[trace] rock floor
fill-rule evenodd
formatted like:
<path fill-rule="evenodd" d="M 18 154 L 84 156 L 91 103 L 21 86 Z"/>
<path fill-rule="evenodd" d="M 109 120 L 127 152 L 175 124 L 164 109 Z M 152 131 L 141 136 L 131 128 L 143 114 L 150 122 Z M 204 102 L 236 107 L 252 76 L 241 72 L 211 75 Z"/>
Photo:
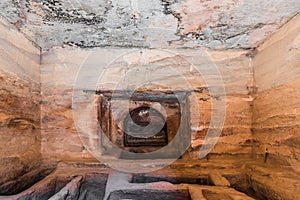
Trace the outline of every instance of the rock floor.
<path fill-rule="evenodd" d="M 38 200 L 49 199 L 53 200 L 76 199 L 82 200 L 97 199 L 113 200 L 120 199 L 157 199 L 169 200 L 173 199 L 192 200 L 222 200 L 231 199 L 236 200 L 259 199 L 300 199 L 298 192 L 300 187 L 300 176 L 288 166 L 284 167 L 279 167 L 271 163 L 264 163 L 260 161 L 251 159 L 242 159 L 234 157 L 220 157 L 215 159 L 196 161 L 189 161 L 182 159 L 160 170 L 148 173 L 144 173 L 132 174 L 119 172 L 109 168 L 103 164 L 91 161 L 82 163 L 78 161 L 71 162 L 59 163 L 54 171 L 36 184 L 21 193 L 11 196 L 0 196 L 0 200 Z M 159 165 L 159 160 L 152 165 Z"/>

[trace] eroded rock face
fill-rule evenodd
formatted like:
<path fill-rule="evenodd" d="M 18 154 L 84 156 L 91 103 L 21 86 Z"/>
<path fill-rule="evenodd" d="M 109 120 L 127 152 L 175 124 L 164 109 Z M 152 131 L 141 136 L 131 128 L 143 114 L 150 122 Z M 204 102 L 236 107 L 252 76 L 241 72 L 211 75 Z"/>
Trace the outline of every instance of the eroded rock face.
<path fill-rule="evenodd" d="M 94 90 L 93 80 L 100 78 L 96 75 L 102 68 L 108 67 L 101 80 L 101 89 L 114 89 L 125 73 L 124 66 L 135 67 L 141 70 L 146 66 L 158 73 L 152 73 L 152 76 L 163 74 L 161 81 L 155 81 L 163 86 L 170 86 L 171 90 L 181 89 L 187 82 L 177 81 L 182 79 L 182 75 L 196 90 L 200 86 L 205 84 L 201 78 L 195 73 L 190 72 L 190 65 L 185 62 L 183 58 L 191 60 L 200 65 L 200 61 L 196 61 L 200 51 L 194 50 L 184 50 L 179 52 L 180 56 L 165 54 L 152 50 L 144 50 L 144 65 L 136 66 L 137 54 L 127 53 L 123 61 L 118 60 L 110 67 L 106 66 L 128 50 L 124 49 L 108 49 L 84 50 L 59 48 L 43 54 L 42 71 L 42 81 L 43 103 L 41 107 L 42 111 L 42 153 L 45 157 L 57 160 L 62 159 L 70 159 L 90 157 L 89 152 L 85 149 L 91 138 L 96 146 L 99 136 L 97 132 L 97 118 L 95 109 L 91 109 L 90 113 L 83 109 L 80 113 L 80 120 L 87 122 L 90 126 L 86 129 L 93 137 L 85 135 L 76 126 L 78 119 L 72 115 L 80 110 L 74 108 L 79 108 L 71 99 L 79 100 L 76 96 L 77 92 L 73 91 L 75 81 L 81 80 L 82 86 L 81 90 Z M 246 154 L 251 152 L 251 129 L 251 91 L 246 87 L 251 87 L 252 81 L 252 76 L 248 58 L 245 51 L 238 51 L 220 52 L 212 51 L 209 56 L 218 66 L 226 88 L 226 113 L 225 124 L 221 135 L 213 153 L 220 154 L 224 153 L 239 154 Z M 195 98 L 191 98 L 188 109 L 190 120 L 190 130 L 192 134 L 191 141 L 190 158 L 197 158 L 199 154 L 199 149 L 208 130 L 211 119 L 211 105 L 212 97 L 205 87 L 202 92 L 195 92 Z M 84 93 L 80 108 L 84 108 L 88 105 L 95 105 L 96 96 L 92 93 Z M 89 53 L 95 54 L 88 59 L 89 71 L 83 72 L 78 76 L 81 64 Z M 138 71 L 135 76 L 131 76 L 132 84 L 141 79 L 145 82 L 144 73 Z M 177 71 L 181 76 L 164 73 L 171 68 Z M 124 120 L 126 116 L 118 115 L 120 121 Z M 151 89 L 160 90 L 158 86 L 152 86 Z M 207 80 L 215 78 L 215 76 L 208 76 Z M 120 141 L 123 137 L 117 137 Z M 149 84 L 149 80 L 144 84 Z"/>
<path fill-rule="evenodd" d="M 29 182 L 26 177 L 22 177 L 22 176 L 35 168 L 39 166 L 40 148 L 39 115 L 36 113 L 39 113 L 39 97 L 38 86 L 26 81 L 21 81 L 16 77 L 12 77 L 9 75 L 2 72 L 0 76 L 1 81 L 0 98 L 1 103 L 0 104 L 0 138 L 1 142 L 0 151 L 0 161 L 1 165 L 0 170 L 1 177 L 0 186 L 0 193 L 5 192 L 9 192 L 20 191 L 21 185 L 19 189 L 17 184 L 25 185 Z M 18 181 L 23 179 L 24 183 Z M 35 94 L 31 96 L 30 93 Z"/>
<path fill-rule="evenodd" d="M 39 168 L 41 160 L 40 149 L 40 107 L 39 103 L 41 98 L 40 93 L 39 74 L 39 49 L 33 46 L 23 35 L 18 32 L 11 26 L 0 20 L 0 33 L 1 37 L 0 44 L 0 131 L 0 194 L 11 194 L 21 191 L 35 182 L 40 179 L 40 172 Z"/>
<path fill-rule="evenodd" d="M 276 163 L 281 163 L 281 165 L 292 165 L 295 171 L 300 171 L 299 165 L 300 153 L 299 145 L 300 141 L 299 133 L 300 129 L 300 104 L 299 99 L 300 95 L 299 88 L 300 79 L 299 62 L 300 54 L 299 50 L 300 44 L 299 32 L 300 28 L 300 19 L 299 15 L 292 19 L 289 23 L 284 26 L 258 49 L 258 53 L 254 60 L 255 76 L 258 89 L 258 93 L 254 101 L 253 120 L 253 135 L 257 143 L 255 150 L 259 154 L 264 154 L 267 148 L 270 156 L 269 162 Z"/>
<path fill-rule="evenodd" d="M 121 1 L 117 0 L 103 0 L 99 1 L 93 0 L 86 1 L 82 0 L 76 1 L 50 0 L 41 1 L 35 0 L 22 1 L 4 0 L 0 2 L 1 14 L 13 23 L 45 49 L 55 46 L 67 45 L 83 47 L 113 46 L 118 47 L 157 47 L 176 46 L 195 47 L 202 46 L 214 49 L 222 49 L 237 48 L 250 49 L 255 47 L 269 35 L 275 31 L 292 16 L 300 10 L 300 2 L 296 0 L 287 1 L 283 0 L 260 1 L 232 0 L 221 1 L 193 0 L 155 0 L 150 2 L 146 0 Z"/>
<path fill-rule="evenodd" d="M 22 4 L 17 1 L 1 1 L 3 13 L 10 21 L 36 41 L 45 49 L 58 45 L 69 45 L 81 47 L 111 46 L 118 47 L 164 47 L 170 45 L 176 47 L 194 47 L 203 46 L 215 49 L 241 48 L 246 49 L 254 48 L 261 40 L 274 31 L 292 15 L 299 10 L 299 1 L 270 1 L 266 2 L 252 1 L 224 1 L 218 4 L 214 1 L 154 1 L 150 2 L 97 1 L 77 1 L 77 3 L 59 0 L 37 1 L 29 0 Z M 12 194 L 20 191 L 39 179 L 40 154 L 55 161 L 91 158 L 77 134 L 72 111 L 72 91 L 80 63 L 90 52 L 85 50 L 56 48 L 43 54 L 43 61 L 40 66 L 40 51 L 14 29 L 0 22 L 1 39 L 0 44 L 1 59 L 0 92 L 0 136 L 2 145 L 0 151 L 0 193 Z M 299 63 L 299 26 L 296 22 L 296 26 L 290 26 L 288 37 L 284 32 L 279 32 L 279 36 L 259 49 L 255 61 L 256 74 L 259 92 L 254 102 L 254 122 L 252 127 L 252 96 L 253 78 L 251 60 L 244 51 L 210 52 L 212 60 L 219 65 L 227 91 L 227 111 L 226 122 L 221 136 L 212 153 L 219 154 L 250 154 L 253 142 L 257 142 L 256 154 L 263 154 L 265 146 L 269 148 L 271 164 L 292 165 L 295 171 L 299 169 L 299 73 L 293 70 Z M 210 121 L 210 101 L 213 97 L 205 93 L 197 94 L 198 101 L 190 107 L 191 119 L 192 144 L 189 158 L 197 158 L 199 147 L 202 143 Z M 251 187 L 245 189 L 254 189 L 276 200 L 277 194 L 272 191 L 280 191 L 281 197 L 286 195 L 282 188 L 275 187 L 270 191 L 257 181 L 263 176 L 268 177 L 264 172 L 256 171 L 259 176 L 251 179 Z M 157 64 L 173 66 L 173 61 L 183 61 L 177 56 L 157 56 L 146 64 L 152 65 Z M 128 50 L 103 48 L 97 50 L 103 60 L 107 58 L 112 59 Z M 108 73 L 107 79 L 112 80 L 122 74 L 123 63 L 118 63 L 113 70 Z M 198 103 L 203 109 L 199 128 L 194 107 Z M 204 196 L 213 199 L 217 196 L 224 195 L 207 189 L 202 192 Z M 195 58 L 199 55 L 192 51 L 185 51 L 185 57 Z M 126 58 L 126 65 L 134 65 L 134 56 Z M 95 99 L 91 94 L 85 103 L 92 104 Z M 274 49 L 281 49 L 281 57 L 274 53 Z M 275 68 L 277 73 L 269 79 L 263 76 L 273 74 Z M 280 174 L 280 182 L 285 181 L 286 175 Z M 101 63 L 105 66 L 112 60 L 108 59 Z M 98 66 L 97 60 L 90 60 L 94 66 Z M 194 68 L 189 65 L 184 65 L 188 71 Z M 177 80 L 169 77 L 165 80 L 171 80 L 178 84 Z M 272 176 L 267 183 L 273 185 Z M 203 82 L 193 82 L 204 86 Z M 187 79 L 193 80 L 193 75 Z M 47 194 L 48 199 L 53 194 Z M 263 155 L 258 158 L 262 161 Z"/>
<path fill-rule="evenodd" d="M 178 160 L 170 165 L 166 168 L 153 172 L 145 174 L 131 174 L 119 172 L 106 167 L 102 164 L 93 162 L 79 163 L 81 162 L 60 163 L 55 171 L 28 189 L 16 195 L 10 196 L 0 196 L 0 200 L 15 199 L 37 199 L 41 200 L 46 199 L 115 199 L 190 199 L 194 200 L 239 199 L 247 200 L 256 199 L 261 200 L 268 199 L 272 200 L 285 199 L 299 199 L 298 185 L 299 175 L 294 174 L 290 167 L 279 169 L 277 165 L 272 165 L 251 159 L 228 157 L 219 158 L 208 161 L 206 160 L 187 162 L 188 161 Z M 152 163 L 150 166 L 159 165 L 161 161 L 156 163 Z M 226 182 L 226 184 L 220 183 L 221 178 Z M 285 187 L 277 183 L 284 183 Z M 212 173 L 214 177 L 212 180 Z"/>

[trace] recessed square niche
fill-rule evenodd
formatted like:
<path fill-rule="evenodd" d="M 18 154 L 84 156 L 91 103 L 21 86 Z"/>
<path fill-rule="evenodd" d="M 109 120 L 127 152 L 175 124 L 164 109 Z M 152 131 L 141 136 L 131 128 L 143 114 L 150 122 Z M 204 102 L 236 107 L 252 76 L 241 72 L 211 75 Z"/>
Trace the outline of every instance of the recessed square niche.
<path fill-rule="evenodd" d="M 183 111 L 181 100 L 185 101 L 186 91 L 184 94 L 176 95 L 172 92 L 168 91 L 137 91 L 133 92 L 127 91 L 110 91 L 100 90 L 96 92 L 99 94 L 98 115 L 98 121 L 103 132 L 108 140 L 102 140 L 102 146 L 104 150 L 104 154 L 109 154 L 111 145 L 113 145 L 123 150 L 134 153 L 147 153 L 156 151 L 170 144 L 174 138 L 179 132 L 182 121 L 182 109 Z M 172 149 L 172 150 L 176 156 L 180 150 L 180 139 L 175 141 L 172 146 L 177 147 Z"/>
<path fill-rule="evenodd" d="M 157 110 L 147 106 L 141 106 L 130 111 L 126 117 L 124 121 L 124 146 L 127 147 L 155 146 L 164 146 L 168 144 L 168 136 L 167 123 L 165 118 L 162 113 Z M 146 102 L 143 103 L 147 104 Z"/>

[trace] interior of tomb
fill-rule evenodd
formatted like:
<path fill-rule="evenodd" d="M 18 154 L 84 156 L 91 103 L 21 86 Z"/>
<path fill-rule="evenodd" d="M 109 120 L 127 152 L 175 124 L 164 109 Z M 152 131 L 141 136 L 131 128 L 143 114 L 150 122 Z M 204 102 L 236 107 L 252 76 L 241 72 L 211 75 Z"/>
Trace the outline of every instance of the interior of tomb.
<path fill-rule="evenodd" d="M 300 199 L 300 30 L 300 3 L 296 1 L 273 0 L 264 2 L 258 1 L 231 0 L 221 1 L 176 0 L 133 1 L 106 0 L 96 1 L 28 0 L 24 1 L 2 0 L 0 6 L 0 200 L 32 200 L 95 199 L 112 200 L 123 199 L 204 200 L 245 199 L 272 200 L 283 199 L 290 200 Z"/>

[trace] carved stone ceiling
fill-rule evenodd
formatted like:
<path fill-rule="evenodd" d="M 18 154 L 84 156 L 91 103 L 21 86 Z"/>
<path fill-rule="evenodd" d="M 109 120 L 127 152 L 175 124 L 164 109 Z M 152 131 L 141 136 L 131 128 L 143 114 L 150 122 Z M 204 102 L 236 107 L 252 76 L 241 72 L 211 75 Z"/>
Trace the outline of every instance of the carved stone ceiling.
<path fill-rule="evenodd" d="M 76 46 L 84 48 L 110 46 L 117 47 L 165 47 L 169 46 L 190 48 L 205 47 L 212 49 L 253 49 L 300 11 L 300 0 L 176 0 L 0 0 L 1 15 L 17 27 L 45 50 L 55 46 Z"/>

